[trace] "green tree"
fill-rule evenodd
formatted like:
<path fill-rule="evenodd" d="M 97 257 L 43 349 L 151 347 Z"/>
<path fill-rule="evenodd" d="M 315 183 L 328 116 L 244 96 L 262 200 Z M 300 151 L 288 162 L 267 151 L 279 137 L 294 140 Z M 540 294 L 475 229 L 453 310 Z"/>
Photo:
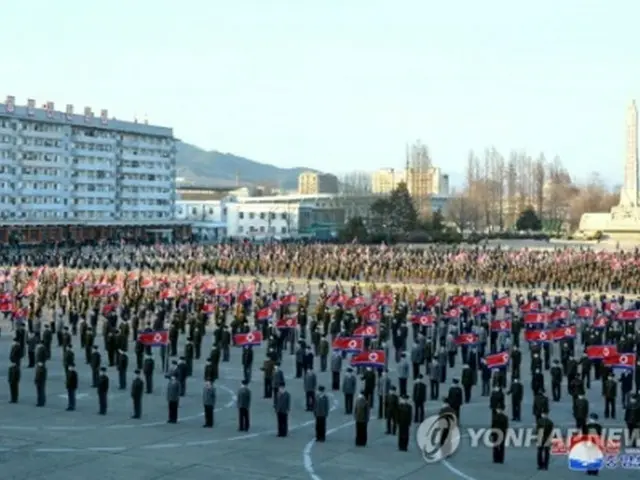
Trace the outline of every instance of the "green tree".
<path fill-rule="evenodd" d="M 516 222 L 516 229 L 519 231 L 542 231 L 542 223 L 540 219 L 534 210 L 530 205 L 521 213 Z"/>
<path fill-rule="evenodd" d="M 363 219 L 357 216 L 351 218 L 345 225 L 339 233 L 339 239 L 343 242 L 351 242 L 355 240 L 359 242 L 367 242 L 369 235 Z"/>
<path fill-rule="evenodd" d="M 432 214 L 431 221 L 431 230 L 434 232 L 440 232 L 444 230 L 444 217 L 439 209 Z"/>
<path fill-rule="evenodd" d="M 407 233 L 416 229 L 418 225 L 418 214 L 405 182 L 400 182 L 396 188 L 392 192 L 389 200 L 392 205 L 392 216 L 390 224 L 395 232 L 400 233 Z"/>

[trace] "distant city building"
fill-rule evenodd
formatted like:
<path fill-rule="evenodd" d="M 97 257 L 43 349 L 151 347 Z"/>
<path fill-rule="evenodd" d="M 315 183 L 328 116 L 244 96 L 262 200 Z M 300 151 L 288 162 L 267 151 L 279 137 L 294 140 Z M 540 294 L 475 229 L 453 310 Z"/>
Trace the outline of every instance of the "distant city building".
<path fill-rule="evenodd" d="M 371 192 L 374 194 L 389 194 L 397 187 L 399 183 L 406 181 L 406 172 L 402 170 L 397 170 L 390 168 L 392 169 L 380 169 L 373 173 L 371 181 Z"/>
<path fill-rule="evenodd" d="M 304 172 L 299 175 L 298 182 L 298 193 L 302 195 L 329 194 L 337 194 L 339 190 L 339 184 L 338 179 L 335 175 L 315 172 Z"/>
<path fill-rule="evenodd" d="M 186 230 L 175 230 L 174 219 L 175 199 L 176 147 L 172 129 L 136 122 L 127 122 L 109 118 L 107 110 L 102 110 L 97 118 L 91 108 L 85 107 L 82 114 L 75 114 L 73 105 L 67 105 L 65 111 L 57 111 L 52 101 L 37 109 L 35 100 L 29 99 L 24 106 L 17 105 L 14 97 L 8 96 L 0 108 L 0 242 L 6 241 L 11 233 L 16 233 L 26 242 L 74 240 L 79 241 L 103 238 L 152 236 L 162 238 L 186 234 Z"/>

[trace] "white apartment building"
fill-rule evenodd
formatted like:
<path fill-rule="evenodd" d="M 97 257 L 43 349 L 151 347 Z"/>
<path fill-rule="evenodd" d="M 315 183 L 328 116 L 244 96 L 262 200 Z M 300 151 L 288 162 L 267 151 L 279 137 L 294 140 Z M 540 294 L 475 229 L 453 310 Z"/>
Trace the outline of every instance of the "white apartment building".
<path fill-rule="evenodd" d="M 97 119 L 89 106 L 81 114 L 76 114 L 72 105 L 67 105 L 65 111 L 57 111 L 52 101 L 38 109 L 34 100 L 30 99 L 25 106 L 17 105 L 14 97 L 8 96 L 0 109 L 0 221 L 38 223 L 56 222 L 65 223 L 136 224 L 165 223 L 174 220 L 175 196 L 175 142 L 172 129 L 134 122 L 127 122 L 108 118 L 108 111 L 103 109 Z"/>
<path fill-rule="evenodd" d="M 176 219 L 182 221 L 188 221 L 191 225 L 192 233 L 199 241 L 206 242 L 221 240 L 227 237 L 227 205 L 225 201 L 219 200 L 176 200 Z"/>

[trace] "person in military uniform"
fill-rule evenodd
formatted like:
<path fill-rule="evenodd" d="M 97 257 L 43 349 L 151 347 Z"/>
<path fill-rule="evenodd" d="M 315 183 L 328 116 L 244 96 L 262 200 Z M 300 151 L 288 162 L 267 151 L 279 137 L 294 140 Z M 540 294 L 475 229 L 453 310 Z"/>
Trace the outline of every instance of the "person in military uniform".
<path fill-rule="evenodd" d="M 598 415 L 594 413 L 589 415 L 589 420 L 585 426 L 585 435 L 593 435 L 598 437 L 602 436 L 603 427 L 598 423 Z M 586 470 L 588 476 L 598 476 L 599 472 L 596 468 L 596 470 Z"/>
<path fill-rule="evenodd" d="M 367 432 L 368 428 L 368 424 L 370 417 L 370 406 L 365 396 L 364 391 L 361 391 L 355 402 L 354 412 L 355 428 L 356 432 L 355 439 L 355 445 L 359 447 L 363 447 L 367 445 L 368 436 Z"/>
<path fill-rule="evenodd" d="M 236 395 L 238 412 L 238 430 L 246 432 L 249 431 L 250 425 L 251 390 L 249 389 L 247 380 L 243 380 L 239 389 Z"/>
<path fill-rule="evenodd" d="M 392 385 L 385 399 L 385 408 L 386 430 L 385 434 L 391 435 L 395 435 L 397 430 L 398 420 L 398 415 L 399 399 L 396 387 Z"/>
<path fill-rule="evenodd" d="M 93 347 L 93 351 L 91 355 L 90 363 L 92 374 L 92 388 L 97 388 L 100 374 L 101 362 L 101 355 L 96 344 Z"/>
<path fill-rule="evenodd" d="M 493 454 L 493 463 L 497 463 L 501 464 L 504 463 L 505 455 L 505 449 L 506 437 L 509 423 L 507 416 L 502 408 L 497 408 L 492 415 L 492 423 L 491 427 L 492 431 L 491 436 L 492 436 Z"/>
<path fill-rule="evenodd" d="M 638 448 L 639 439 L 638 435 L 640 435 L 640 395 L 637 393 L 630 396 L 628 404 L 625 410 L 625 423 L 627 427 L 628 437 L 630 440 L 630 444 L 631 448 Z"/>
<path fill-rule="evenodd" d="M 343 379 L 342 384 L 342 391 L 344 396 L 345 412 L 346 415 L 351 415 L 353 411 L 354 402 L 354 398 L 357 386 L 357 380 L 353 372 L 352 368 L 347 368 L 347 372 Z"/>
<path fill-rule="evenodd" d="M 167 423 L 175 424 L 178 420 L 178 411 L 180 395 L 180 385 L 176 374 L 172 374 L 169 379 L 166 396 L 168 404 L 168 419 Z"/>
<path fill-rule="evenodd" d="M 213 384 L 209 381 L 205 381 L 202 394 L 203 402 L 204 414 L 205 422 L 202 428 L 212 428 L 214 423 L 214 413 L 216 401 L 216 390 Z"/>
<path fill-rule="evenodd" d="M 340 375 L 342 367 L 342 357 L 339 351 L 334 351 L 331 358 L 331 364 L 332 386 L 332 390 L 336 391 L 340 390 Z"/>
<path fill-rule="evenodd" d="M 557 402 L 561 401 L 561 386 L 563 375 L 562 368 L 558 359 L 553 360 L 553 365 L 550 370 L 551 380 L 551 387 L 552 401 Z"/>
<path fill-rule="evenodd" d="M 75 364 L 71 363 L 73 364 L 69 364 L 66 373 L 66 377 L 65 381 L 66 385 L 68 405 L 66 411 L 74 411 L 76 407 L 76 396 L 78 385 L 78 375 L 75 369 Z"/>
<path fill-rule="evenodd" d="M 47 372 L 47 368 L 44 363 L 40 362 L 36 365 L 35 374 L 36 398 L 36 407 L 44 407 L 46 403 L 46 392 Z"/>
<path fill-rule="evenodd" d="M 512 421 L 521 421 L 521 408 L 524 394 L 524 390 L 523 386 L 518 377 L 512 379 L 512 383 L 509 390 L 508 390 L 507 394 L 511 395 Z"/>
<path fill-rule="evenodd" d="M 19 387 L 21 376 L 21 372 L 20 368 L 19 363 L 13 363 L 9 366 L 8 373 L 8 379 L 10 395 L 10 403 L 18 403 L 19 393 Z"/>
<path fill-rule="evenodd" d="M 550 457 L 550 448 L 554 426 L 554 423 L 548 417 L 547 412 L 542 412 L 536 421 L 537 441 L 537 464 L 538 470 L 548 470 Z"/>
<path fill-rule="evenodd" d="M 410 436 L 410 428 L 412 420 L 412 409 L 407 395 L 401 396 L 399 404 L 397 408 L 398 442 L 398 449 L 401 451 L 408 451 L 409 440 Z M 419 374 L 420 378 L 421 374 Z"/>
<path fill-rule="evenodd" d="M 144 376 L 145 388 L 147 394 L 153 394 L 153 377 L 155 365 L 154 358 L 150 355 L 146 355 L 143 364 L 142 368 Z"/>
<path fill-rule="evenodd" d="M 275 367 L 275 362 L 271 358 L 267 358 L 264 362 L 263 367 L 260 368 L 263 372 L 263 386 L 264 384 L 263 393 L 263 398 L 272 398 L 273 394 L 273 379 Z"/>
<path fill-rule="evenodd" d="M 406 357 L 406 353 L 403 352 L 400 357 L 401 357 L 400 361 L 397 366 L 397 375 L 398 379 L 400 396 L 408 394 L 407 389 L 408 381 L 410 370 L 409 364 Z"/>
<path fill-rule="evenodd" d="M 101 367 L 100 371 L 100 375 L 98 380 L 97 389 L 99 404 L 99 415 L 106 415 L 107 411 L 108 403 L 109 379 L 106 367 Z"/>
<path fill-rule="evenodd" d="M 327 418 L 329 414 L 330 407 L 329 400 L 325 392 L 325 387 L 321 385 L 318 388 L 318 393 L 315 400 L 314 407 L 316 441 L 320 442 L 324 442 L 326 438 L 327 422 Z"/>
<path fill-rule="evenodd" d="M 576 422 L 576 429 L 577 429 L 584 433 L 586 427 L 587 421 L 589 414 L 589 402 L 584 394 L 579 394 L 573 403 L 573 415 Z"/>
<path fill-rule="evenodd" d="M 610 418 L 615 419 L 616 415 L 616 402 L 618 383 L 612 373 L 604 382 L 604 416 L 606 419 Z"/>
<path fill-rule="evenodd" d="M 131 417 L 133 419 L 140 419 L 142 412 L 142 399 L 144 392 L 144 383 L 141 377 L 141 372 L 138 368 L 134 372 L 135 376 L 132 382 L 131 387 L 131 394 L 133 405 L 133 413 Z"/>
<path fill-rule="evenodd" d="M 414 404 L 415 414 L 414 423 L 423 423 L 425 415 L 425 410 L 424 405 L 427 399 L 427 390 L 426 385 L 423 380 L 423 374 L 419 374 L 414 383 L 412 399 Z"/>
<path fill-rule="evenodd" d="M 283 383 L 279 385 L 279 390 L 275 398 L 275 410 L 277 418 L 277 437 L 286 437 L 288 434 L 288 417 L 291 406 L 291 398 L 289 393 L 286 389 L 286 385 Z"/>
<path fill-rule="evenodd" d="M 315 373 L 311 367 L 303 373 L 304 377 L 303 381 L 304 385 L 306 410 L 312 412 L 315 410 L 315 402 L 317 386 L 317 377 Z"/>
<path fill-rule="evenodd" d="M 448 403 L 454 411 L 456 420 L 459 424 L 460 420 L 460 410 L 463 403 L 463 393 L 462 389 L 459 384 L 459 380 L 454 377 L 452 386 L 449 389 L 448 396 L 447 394 Z"/>

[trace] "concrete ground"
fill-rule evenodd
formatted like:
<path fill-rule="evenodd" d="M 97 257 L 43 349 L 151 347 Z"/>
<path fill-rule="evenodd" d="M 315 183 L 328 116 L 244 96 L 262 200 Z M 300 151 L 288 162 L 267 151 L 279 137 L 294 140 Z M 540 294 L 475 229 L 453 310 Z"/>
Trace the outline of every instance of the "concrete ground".
<path fill-rule="evenodd" d="M 111 387 L 108 416 L 97 415 L 97 398 L 90 386 L 90 370 L 82 361 L 83 355 L 74 339 L 80 380 L 77 411 L 67 413 L 63 372 L 59 349 L 55 348 L 49 367 L 47 407 L 36 409 L 32 370 L 23 368 L 19 405 L 8 404 L 6 378 L 1 379 L 3 396 L 0 408 L 0 479 L 67 480 L 92 477 L 102 480 L 128 478 L 144 480 L 167 478 L 210 479 L 213 473 L 229 480 L 274 479 L 301 479 L 324 480 L 358 477 L 369 480 L 417 480 L 429 475 L 440 480 L 511 480 L 515 478 L 565 480 L 585 475 L 568 471 L 566 457 L 553 458 L 550 472 L 537 472 L 534 450 L 507 450 L 505 466 L 491 464 L 491 451 L 484 448 L 473 449 L 463 442 L 458 452 L 446 462 L 432 465 L 425 464 L 418 449 L 413 428 L 410 452 L 397 451 L 397 439 L 384 434 L 384 423 L 372 417 L 369 427 L 369 442 L 367 448 L 355 448 L 352 418 L 344 414 L 341 394 L 332 397 L 333 407 L 328 423 L 329 433 L 326 444 L 314 444 L 312 414 L 305 412 L 301 379 L 287 380 L 293 399 L 289 438 L 277 438 L 271 400 L 262 399 L 262 379 L 258 369 L 264 357 L 263 348 L 257 350 L 252 389 L 254 398 L 251 413 L 251 431 L 246 434 L 238 432 L 234 395 L 241 381 L 240 350 L 232 350 L 231 362 L 221 364 L 221 378 L 217 384 L 218 400 L 214 429 L 202 429 L 201 393 L 203 369 L 202 361 L 196 363 L 194 375 L 188 382 L 186 397 L 180 406 L 180 422 L 176 425 L 166 425 L 165 379 L 156 373 L 155 393 L 144 397 L 142 420 L 131 420 L 131 403 L 129 391 L 118 391 L 115 368 L 110 368 Z M 489 422 L 488 402 L 475 391 L 472 403 L 462 407 L 463 426 L 487 426 Z M 570 406 L 564 392 L 563 402 L 552 405 L 551 417 L 558 424 L 572 425 Z M 0 374 L 6 376 L 11 335 L 5 327 L 0 338 Z M 602 402 L 599 398 L 599 384 L 594 384 L 589 393 L 594 411 L 602 413 Z M 603 471 L 600 478 L 632 478 L 631 471 Z M 531 424 L 530 391 L 525 380 L 527 404 L 524 408 L 523 424 Z M 294 372 L 294 356 L 286 355 L 282 367 L 289 379 Z M 427 415 L 435 413 L 440 407 L 440 402 L 428 402 Z M 329 373 L 320 373 L 321 383 L 330 388 Z M 210 332 L 203 343 L 207 351 L 212 341 Z M 393 360 L 391 376 L 395 380 Z"/>

